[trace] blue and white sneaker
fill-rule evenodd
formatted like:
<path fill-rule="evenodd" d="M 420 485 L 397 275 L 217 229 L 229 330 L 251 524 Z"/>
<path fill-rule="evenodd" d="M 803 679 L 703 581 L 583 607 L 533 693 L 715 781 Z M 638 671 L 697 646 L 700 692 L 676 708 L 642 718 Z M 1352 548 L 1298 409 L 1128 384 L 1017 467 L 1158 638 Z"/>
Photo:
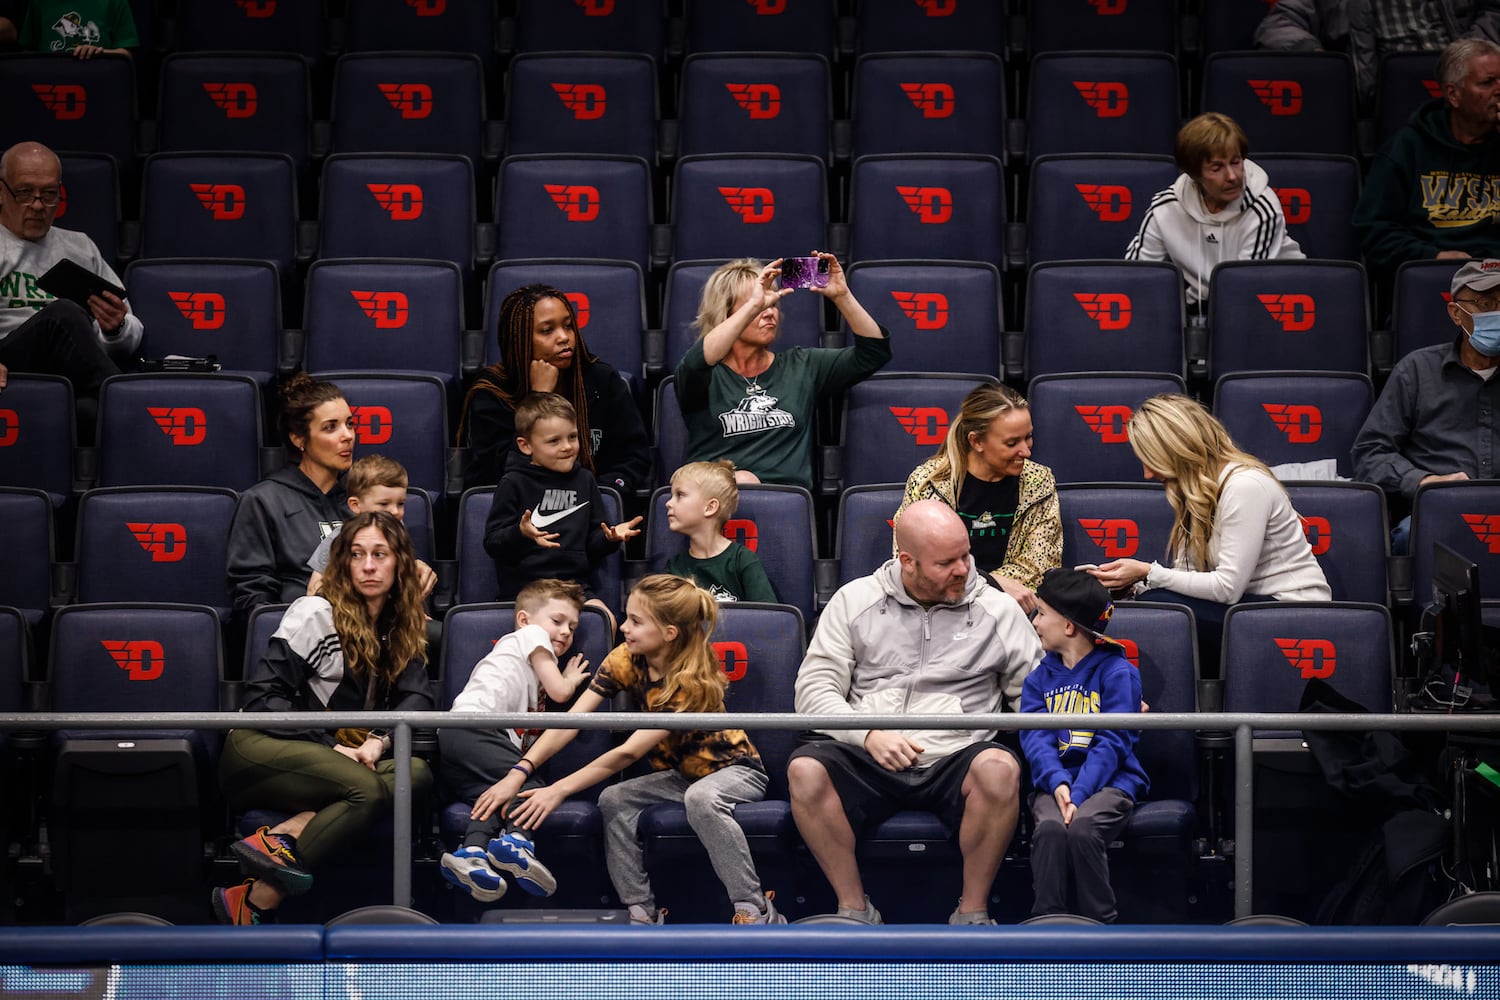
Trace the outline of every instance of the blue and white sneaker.
<path fill-rule="evenodd" d="M 443 853 L 440 863 L 440 871 L 447 881 L 465 890 L 477 901 L 485 903 L 498 901 L 507 891 L 506 883 L 492 867 L 485 850 L 477 846 L 464 846 L 452 853 Z"/>
<path fill-rule="evenodd" d="M 535 857 L 532 842 L 522 834 L 513 832 L 491 840 L 488 845 L 488 856 L 493 866 L 510 874 L 523 891 L 536 896 L 550 896 L 556 891 L 557 883 L 551 871 Z"/>

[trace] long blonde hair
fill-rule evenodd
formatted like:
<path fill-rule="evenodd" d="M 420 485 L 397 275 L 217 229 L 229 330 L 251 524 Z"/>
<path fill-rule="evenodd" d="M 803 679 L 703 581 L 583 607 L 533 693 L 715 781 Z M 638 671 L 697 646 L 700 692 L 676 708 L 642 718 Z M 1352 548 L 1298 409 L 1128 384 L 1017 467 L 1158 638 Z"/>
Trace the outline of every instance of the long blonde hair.
<path fill-rule="evenodd" d="M 984 437 L 994 419 L 1014 409 L 1028 409 L 1030 404 L 1017 392 L 1007 386 L 986 384 L 973 389 L 963 400 L 959 412 L 950 424 L 943 446 L 936 456 L 936 462 L 924 486 L 935 481 L 951 479 L 955 500 L 961 494 L 969 457 L 973 450 L 972 436 Z"/>
<path fill-rule="evenodd" d="M 1275 478 L 1263 461 L 1237 447 L 1223 425 L 1198 402 L 1182 394 L 1162 394 L 1147 399 L 1135 410 L 1127 424 L 1130 445 L 1137 458 L 1156 476 L 1165 481 L 1166 494 L 1175 516 L 1167 553 L 1179 561 L 1185 556 L 1195 570 L 1212 571 L 1211 540 L 1222 484 L 1218 476 L 1226 464 L 1237 464 L 1235 471 L 1257 470 Z"/>
<path fill-rule="evenodd" d="M 701 338 L 727 319 L 735 310 L 735 302 L 745 284 L 759 281 L 765 263 L 757 259 L 747 257 L 733 260 L 718 267 L 706 281 L 701 294 L 698 311 L 693 324 L 697 337 Z"/>
<path fill-rule="evenodd" d="M 388 690 L 411 660 L 426 658 L 426 634 L 421 587 L 413 546 L 402 521 L 386 511 L 365 511 L 346 521 L 332 543 L 319 592 L 330 604 L 346 668 L 356 676 L 372 678 Z M 388 636 L 389 656 L 383 660 L 380 654 L 381 640 L 376 623 L 370 620 L 364 597 L 356 590 L 351 572 L 351 552 L 355 534 L 371 526 L 381 533 L 396 560 L 396 573 L 386 606 L 393 616 Z"/>
<path fill-rule="evenodd" d="M 715 599 L 688 579 L 668 574 L 653 574 L 642 579 L 631 592 L 643 602 L 645 612 L 659 628 L 676 627 L 677 635 L 668 645 L 661 658 L 665 668 L 662 686 L 649 697 L 648 710 L 662 710 L 680 696 L 681 703 L 676 710 L 686 712 L 715 712 L 723 710 L 726 681 L 709 640 L 716 624 L 718 609 Z"/>

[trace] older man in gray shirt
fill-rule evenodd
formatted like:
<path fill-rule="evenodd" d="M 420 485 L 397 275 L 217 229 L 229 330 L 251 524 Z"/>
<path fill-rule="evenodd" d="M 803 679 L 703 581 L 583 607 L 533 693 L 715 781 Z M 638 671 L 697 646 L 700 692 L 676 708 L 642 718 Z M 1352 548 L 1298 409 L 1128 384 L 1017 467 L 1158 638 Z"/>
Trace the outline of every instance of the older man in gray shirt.
<path fill-rule="evenodd" d="M 1431 482 L 1495 478 L 1497 414 L 1500 410 L 1500 324 L 1500 259 L 1487 259 L 1465 263 L 1453 276 L 1448 316 L 1461 332 L 1451 343 L 1419 349 L 1401 358 L 1355 440 L 1352 455 L 1355 478 L 1381 486 L 1392 497 L 1400 497 L 1408 506 L 1420 487 Z M 1410 517 L 1403 519 L 1392 533 L 1392 551 L 1403 555 L 1408 548 Z"/>

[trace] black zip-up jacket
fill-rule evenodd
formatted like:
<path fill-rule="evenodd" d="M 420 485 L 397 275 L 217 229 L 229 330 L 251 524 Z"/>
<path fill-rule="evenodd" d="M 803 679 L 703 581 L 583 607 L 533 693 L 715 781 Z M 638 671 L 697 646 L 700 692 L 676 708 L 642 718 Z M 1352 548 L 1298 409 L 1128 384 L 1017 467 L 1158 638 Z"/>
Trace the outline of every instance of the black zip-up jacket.
<path fill-rule="evenodd" d="M 227 571 L 236 613 L 246 613 L 264 604 L 287 603 L 305 595 L 311 571 L 305 563 L 325 537 L 338 531 L 350 514 L 343 478 L 325 495 L 297 466 L 291 466 L 272 473 L 240 496 L 228 541 Z"/>

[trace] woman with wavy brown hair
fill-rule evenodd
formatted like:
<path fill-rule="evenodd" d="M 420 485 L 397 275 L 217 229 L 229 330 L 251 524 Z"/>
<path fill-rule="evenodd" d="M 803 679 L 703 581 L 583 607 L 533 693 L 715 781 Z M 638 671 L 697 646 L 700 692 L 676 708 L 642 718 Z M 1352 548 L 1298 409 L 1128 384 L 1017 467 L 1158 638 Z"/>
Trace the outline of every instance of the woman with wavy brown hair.
<path fill-rule="evenodd" d="M 319 593 L 297 599 L 287 609 L 262 658 L 250 668 L 245 681 L 245 712 L 427 711 L 435 707 L 426 666 L 426 633 L 417 561 L 402 521 L 385 512 L 365 512 L 347 520 L 332 546 Z M 285 899 L 311 888 L 312 871 L 391 808 L 395 774 L 388 733 L 366 729 L 235 729 L 229 733 L 221 760 L 221 786 L 229 806 L 238 812 L 258 807 L 294 813 L 274 827 L 264 827 L 231 846 L 249 878 L 238 886 L 213 889 L 212 902 L 217 918 L 227 924 L 255 924 Z M 425 762 L 413 758 L 411 772 L 413 795 L 424 793 L 432 781 Z"/>

